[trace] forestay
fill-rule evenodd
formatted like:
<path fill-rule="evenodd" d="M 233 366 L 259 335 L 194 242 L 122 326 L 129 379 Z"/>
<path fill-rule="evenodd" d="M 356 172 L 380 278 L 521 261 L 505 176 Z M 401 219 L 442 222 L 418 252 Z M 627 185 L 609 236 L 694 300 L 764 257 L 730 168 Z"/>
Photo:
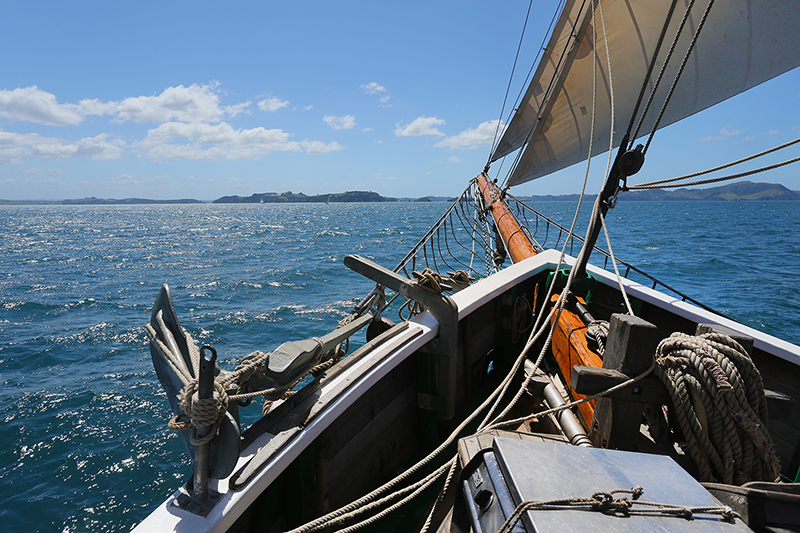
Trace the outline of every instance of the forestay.
<path fill-rule="evenodd" d="M 526 144 L 522 157 L 507 182 L 513 186 L 549 174 L 584 159 L 588 150 L 592 113 L 593 77 L 596 71 L 597 102 L 593 156 L 609 148 L 611 105 L 609 78 L 613 76 L 615 124 L 613 146 L 619 145 L 633 113 L 653 54 L 669 14 L 671 2 L 656 2 L 640 0 L 602 0 L 602 18 L 598 1 L 593 9 L 590 0 L 567 0 L 527 92 L 491 158 L 493 162 Z M 797 51 L 797 29 L 800 25 L 800 10 L 796 1 L 756 0 L 727 0 L 715 2 L 658 127 L 669 125 L 800 65 L 800 55 Z M 640 136 L 650 133 L 709 0 L 677 0 L 644 97 L 645 103 L 689 5 L 691 11 L 639 132 Z M 609 75 L 606 57 L 610 53 L 611 71 Z"/>

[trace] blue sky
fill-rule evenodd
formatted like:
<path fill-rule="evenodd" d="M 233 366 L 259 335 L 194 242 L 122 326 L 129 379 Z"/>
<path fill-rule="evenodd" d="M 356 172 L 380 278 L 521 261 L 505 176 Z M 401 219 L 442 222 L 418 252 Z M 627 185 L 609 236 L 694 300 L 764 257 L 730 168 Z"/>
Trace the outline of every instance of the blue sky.
<path fill-rule="evenodd" d="M 290 191 L 312 194 L 369 189 L 393 197 L 458 194 L 486 163 L 527 7 L 527 1 L 281 2 L 50 2 L 5 0 L 0 8 L 0 45 L 5 52 L 0 68 L 0 199 L 124 198 L 129 197 L 214 199 L 224 195 Z M 797 70 L 657 133 L 640 181 L 670 177 L 725 163 L 800 136 L 800 74 Z M 583 173 L 582 165 L 519 187 L 516 194 L 556 194 L 578 192 Z M 553 2 L 536 2 L 520 61 L 525 72 L 539 47 L 553 11 Z M 800 191 L 800 168 L 797 164 L 751 180 L 777 182 Z M 605 160 L 595 163 L 590 189 L 599 189 Z M 794 148 L 762 164 L 797 156 L 800 149 Z"/>

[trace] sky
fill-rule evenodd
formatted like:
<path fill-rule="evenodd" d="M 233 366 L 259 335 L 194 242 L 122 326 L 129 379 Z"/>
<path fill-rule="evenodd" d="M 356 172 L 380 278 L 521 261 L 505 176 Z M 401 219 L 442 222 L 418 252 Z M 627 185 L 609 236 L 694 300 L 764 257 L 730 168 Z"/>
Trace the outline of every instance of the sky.
<path fill-rule="evenodd" d="M 87 197 L 213 200 L 222 196 L 287 191 L 319 194 L 368 189 L 391 197 L 456 196 L 484 167 L 501 114 L 501 110 L 529 1 L 419 1 L 161 2 L 3 1 L 0 11 L 0 45 L 4 51 L 0 67 L 0 200 L 56 200 Z M 798 69 L 657 133 L 641 180 L 659 179 L 709 168 L 800 137 L 800 73 Z M 554 1 L 534 2 L 512 90 L 512 101 L 541 44 L 555 7 Z M 516 188 L 517 195 L 579 192 L 585 164 Z M 749 179 L 779 183 L 800 191 L 800 163 Z M 601 187 L 606 161 L 600 156 L 594 164 L 589 189 L 594 192 Z M 800 148 L 794 147 L 750 168 L 800 155 Z"/>

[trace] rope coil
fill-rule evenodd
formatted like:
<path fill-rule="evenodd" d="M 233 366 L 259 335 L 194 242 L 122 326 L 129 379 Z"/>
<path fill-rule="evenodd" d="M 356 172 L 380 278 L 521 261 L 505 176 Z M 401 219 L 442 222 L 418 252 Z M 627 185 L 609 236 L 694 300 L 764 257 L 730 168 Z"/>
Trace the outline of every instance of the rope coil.
<path fill-rule="evenodd" d="M 675 416 L 686 440 L 688 450 L 698 467 L 701 480 L 741 485 L 752 480 L 774 481 L 779 477 L 780 467 L 770 435 L 766 429 L 767 413 L 763 384 L 759 372 L 743 347 L 731 337 L 720 333 L 708 333 L 698 336 L 674 333 L 659 344 L 656 353 L 656 373 L 665 385 L 673 401 Z"/>

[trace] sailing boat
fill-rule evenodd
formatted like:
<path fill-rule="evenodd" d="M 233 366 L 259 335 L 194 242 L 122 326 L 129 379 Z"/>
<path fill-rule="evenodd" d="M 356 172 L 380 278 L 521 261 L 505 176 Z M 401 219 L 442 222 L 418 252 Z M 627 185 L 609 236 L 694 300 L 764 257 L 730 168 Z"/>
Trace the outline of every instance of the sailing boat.
<path fill-rule="evenodd" d="M 181 432 L 193 464 L 192 478 L 148 517 L 136 531 L 315 531 L 319 530 L 536 531 L 570 528 L 738 530 L 799 527 L 800 491 L 797 484 L 800 437 L 800 414 L 793 403 L 800 394 L 800 348 L 735 322 L 632 267 L 596 245 L 610 208 L 625 190 L 666 184 L 632 184 L 657 130 L 798 66 L 794 29 L 800 26 L 800 12 L 794 2 L 755 0 L 665 2 L 565 0 L 527 90 L 489 158 L 512 162 L 503 183 L 485 168 L 393 270 L 353 254 L 344 265 L 374 281 L 375 287 L 334 331 L 317 339 L 289 340 L 270 353 L 253 352 L 231 371 L 217 368 L 213 346 L 200 347 L 181 326 L 167 286 L 158 294 L 147 329 L 154 366 L 175 413 L 169 427 Z M 608 151 L 607 181 L 598 196 L 584 238 L 535 211 L 513 197 L 510 188 Z M 256 398 L 264 398 L 262 418 L 242 432 L 238 411 Z M 387 309 L 403 302 L 404 320 L 395 325 L 384 317 Z M 346 355 L 350 336 L 366 327 L 366 343 Z M 619 275 L 620 265 L 649 279 L 645 286 Z"/>

